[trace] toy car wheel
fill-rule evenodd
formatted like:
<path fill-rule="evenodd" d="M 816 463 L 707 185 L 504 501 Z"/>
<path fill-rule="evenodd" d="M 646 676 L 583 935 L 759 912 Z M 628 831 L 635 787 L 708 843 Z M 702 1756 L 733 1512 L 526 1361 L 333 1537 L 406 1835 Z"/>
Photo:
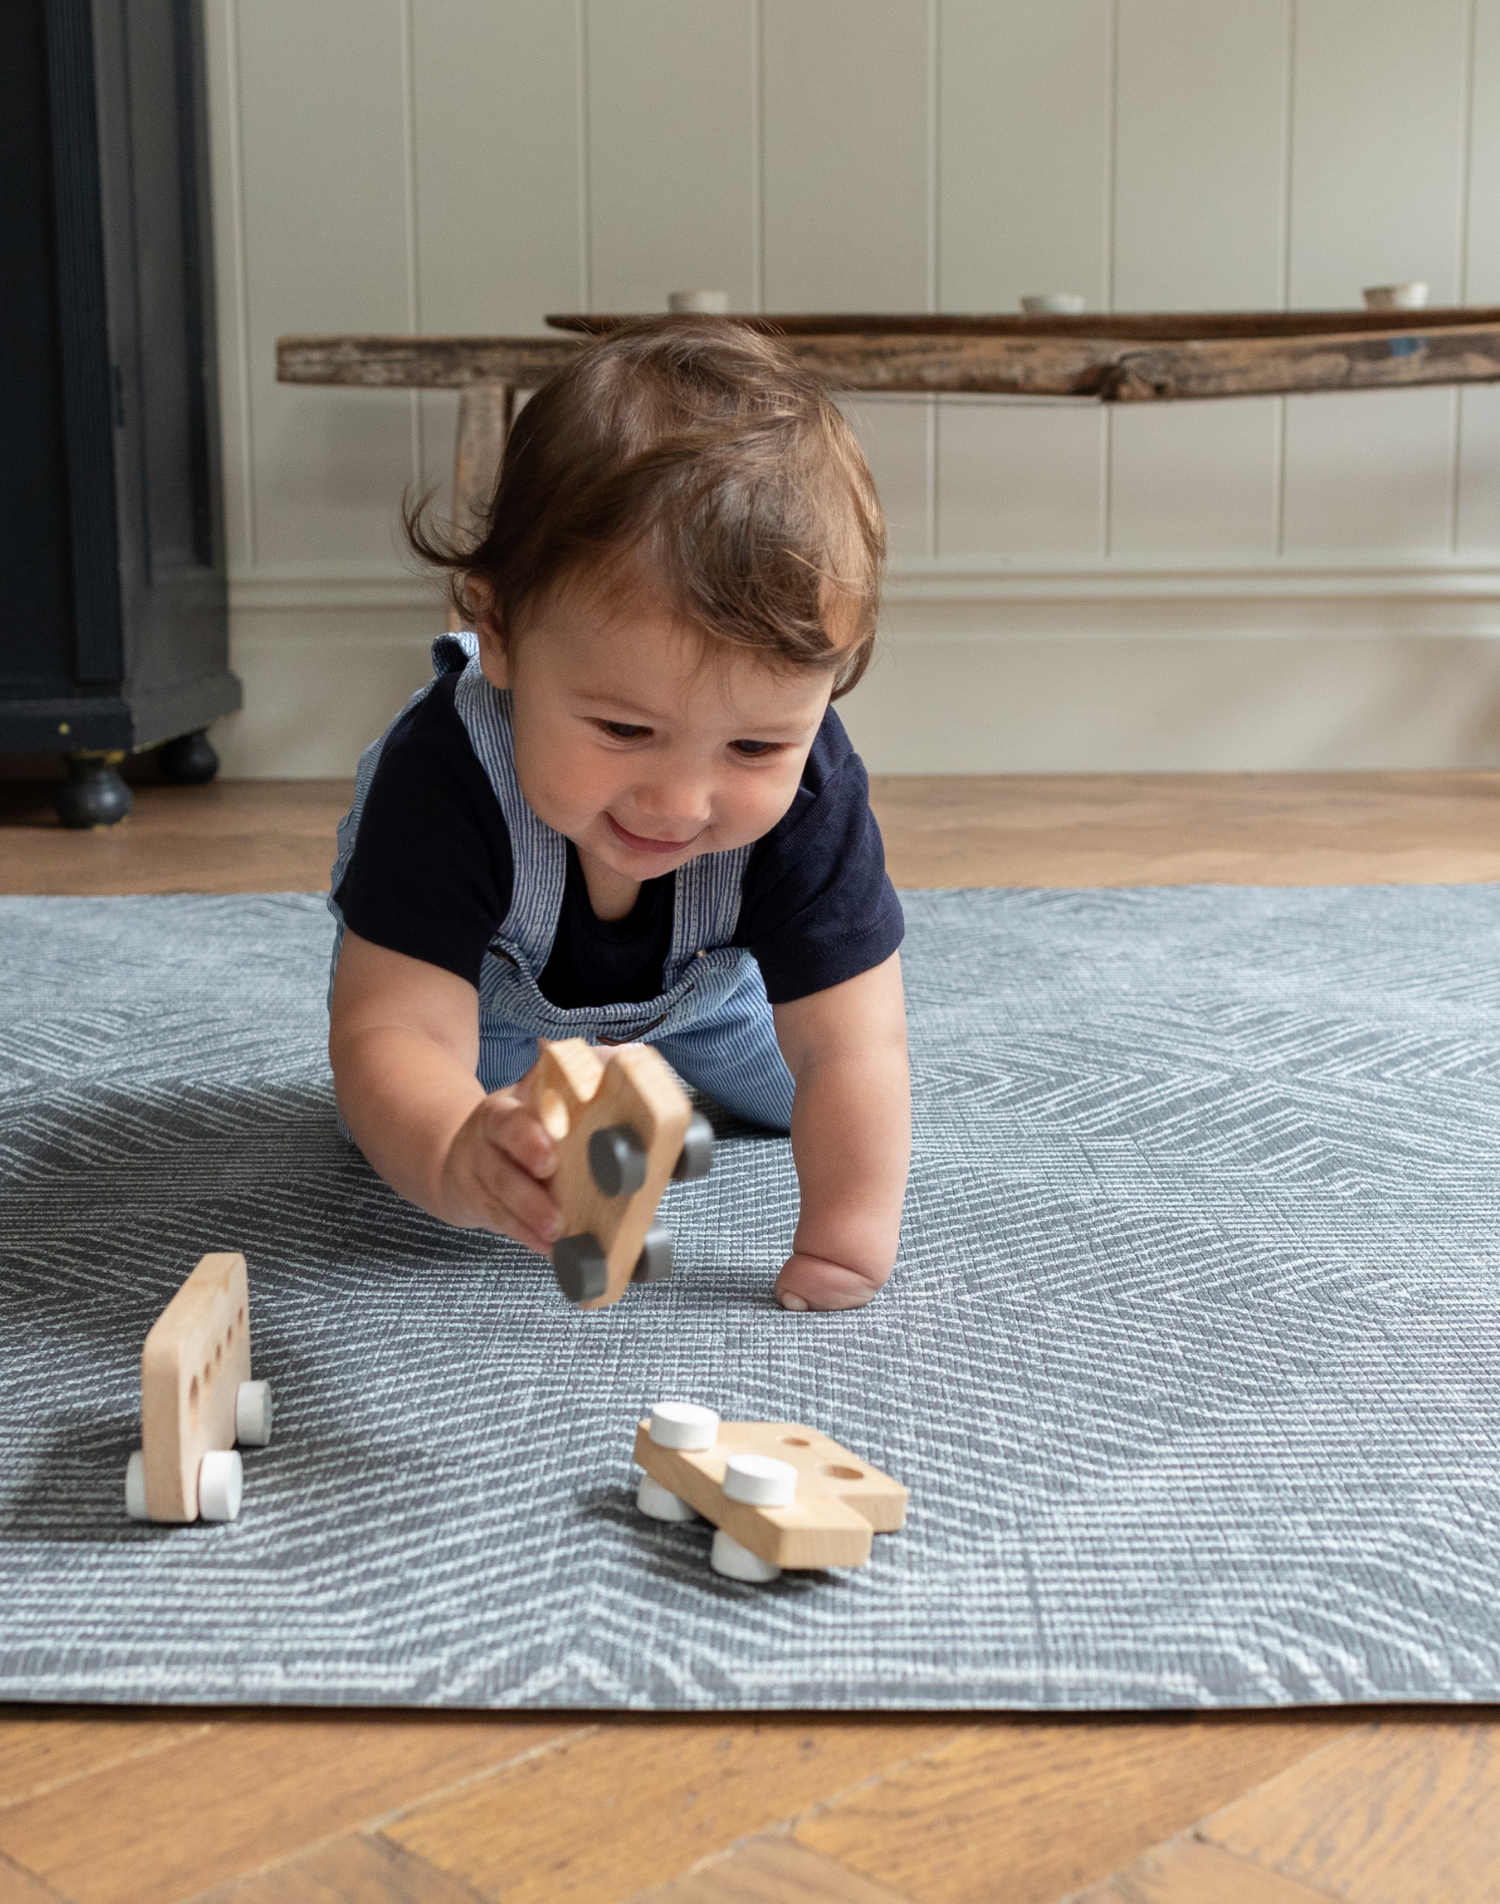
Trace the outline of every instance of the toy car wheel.
<path fill-rule="evenodd" d="M 662 1226 L 655 1224 L 645 1237 L 641 1253 L 632 1275 L 632 1281 L 636 1283 L 654 1283 L 664 1281 L 671 1277 L 673 1266 L 673 1251 L 670 1233 Z"/>
<path fill-rule="evenodd" d="M 241 1445 L 264 1446 L 271 1442 L 273 1409 L 271 1389 L 268 1382 L 260 1379 L 239 1383 L 236 1394 L 236 1439 Z"/>
<path fill-rule="evenodd" d="M 592 1234 L 582 1233 L 560 1239 L 552 1248 L 552 1261 L 558 1287 L 568 1300 L 578 1304 L 605 1295 L 608 1285 L 608 1262 L 602 1247 Z"/>
<path fill-rule="evenodd" d="M 243 1487 L 243 1469 L 239 1452 L 232 1450 L 211 1450 L 202 1456 L 198 1478 L 198 1506 L 201 1519 L 211 1522 L 228 1522 L 237 1518 L 241 1506 Z"/>
<path fill-rule="evenodd" d="M 710 1564 L 715 1571 L 729 1578 L 757 1584 L 769 1583 L 780 1577 L 781 1569 L 754 1554 L 720 1529 L 715 1534 L 711 1549 Z"/>
<path fill-rule="evenodd" d="M 648 1474 L 641 1479 L 636 1499 L 639 1511 L 658 1521 L 676 1523 L 688 1522 L 698 1518 L 694 1509 Z"/>
<path fill-rule="evenodd" d="M 134 1520 L 143 1521 L 150 1519 L 147 1503 L 145 1471 L 143 1450 L 135 1450 L 128 1459 L 125 1484 L 125 1502 L 127 1515 Z"/>
<path fill-rule="evenodd" d="M 714 1144 L 712 1127 L 702 1115 L 694 1113 L 685 1134 L 682 1150 L 672 1174 L 677 1181 L 694 1181 L 705 1177 L 711 1169 Z"/>
<path fill-rule="evenodd" d="M 635 1131 L 628 1126 L 618 1125 L 595 1131 L 590 1137 L 588 1149 L 590 1172 L 599 1191 L 608 1197 L 634 1194 L 644 1186 L 646 1175 L 647 1153 Z"/>

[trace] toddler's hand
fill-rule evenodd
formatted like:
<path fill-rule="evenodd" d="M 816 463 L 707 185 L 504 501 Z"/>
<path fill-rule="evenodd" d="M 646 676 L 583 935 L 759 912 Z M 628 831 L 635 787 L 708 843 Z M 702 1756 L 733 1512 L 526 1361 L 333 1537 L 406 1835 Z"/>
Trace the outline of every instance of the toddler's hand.
<path fill-rule="evenodd" d="M 875 1276 L 804 1252 L 795 1252 L 784 1265 L 776 1281 L 774 1294 L 781 1307 L 792 1310 L 835 1310 L 859 1307 L 869 1302 L 888 1278 L 889 1270 Z"/>
<path fill-rule="evenodd" d="M 540 1254 L 547 1254 L 563 1228 L 562 1214 L 542 1183 L 556 1169 L 556 1148 L 539 1119 L 523 1105 L 515 1090 L 492 1091 L 476 1105 L 453 1139 L 441 1174 L 441 1188 L 445 1218 L 461 1227 L 478 1228 L 508 1236 Z"/>

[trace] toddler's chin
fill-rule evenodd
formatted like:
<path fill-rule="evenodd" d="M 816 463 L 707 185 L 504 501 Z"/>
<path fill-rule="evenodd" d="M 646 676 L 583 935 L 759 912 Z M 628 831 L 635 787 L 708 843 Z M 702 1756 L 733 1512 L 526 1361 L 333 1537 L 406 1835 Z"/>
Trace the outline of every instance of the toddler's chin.
<path fill-rule="evenodd" d="M 781 1307 L 793 1312 L 842 1310 L 864 1306 L 876 1295 L 881 1286 L 855 1271 L 819 1258 L 795 1254 L 784 1266 L 776 1281 L 774 1294 Z"/>

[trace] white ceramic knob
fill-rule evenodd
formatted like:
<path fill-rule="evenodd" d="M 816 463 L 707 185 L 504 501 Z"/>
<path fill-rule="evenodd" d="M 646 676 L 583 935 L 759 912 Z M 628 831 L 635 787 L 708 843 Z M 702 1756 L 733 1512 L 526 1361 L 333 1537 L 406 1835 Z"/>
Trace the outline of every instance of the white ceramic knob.
<path fill-rule="evenodd" d="M 782 1506 L 794 1500 L 797 1486 L 797 1470 L 789 1463 L 752 1453 L 730 1455 L 722 1488 L 726 1498 L 737 1502 L 760 1506 Z"/>
<path fill-rule="evenodd" d="M 716 1572 L 734 1579 L 754 1583 L 769 1583 L 780 1577 L 781 1568 L 761 1559 L 721 1530 L 715 1533 L 710 1556 L 711 1566 Z"/>
<path fill-rule="evenodd" d="M 641 1512 L 654 1519 L 665 1522 L 687 1522 L 697 1518 L 695 1510 L 686 1502 L 646 1474 L 641 1480 L 637 1494 L 637 1506 Z"/>
<path fill-rule="evenodd" d="M 143 1451 L 137 1450 L 131 1454 L 128 1462 L 125 1485 L 125 1500 L 127 1515 L 134 1520 L 143 1521 L 150 1519 L 146 1496 L 146 1481 Z"/>
<path fill-rule="evenodd" d="M 713 1447 L 717 1439 L 719 1418 L 715 1411 L 700 1405 L 682 1402 L 661 1402 L 652 1408 L 649 1432 L 650 1439 L 658 1445 L 688 1451 L 702 1451 Z"/>
<path fill-rule="evenodd" d="M 727 291 L 709 290 L 669 291 L 667 298 L 669 311 L 675 314 L 727 314 L 729 299 Z"/>
<path fill-rule="evenodd" d="M 198 1478 L 198 1506 L 201 1519 L 212 1522 L 228 1522 L 237 1518 L 241 1505 L 243 1486 L 243 1472 L 241 1458 L 237 1450 L 211 1450 L 202 1456 Z"/>
<path fill-rule="evenodd" d="M 269 1383 L 261 1379 L 239 1383 L 236 1395 L 236 1439 L 241 1445 L 267 1446 L 271 1440 L 273 1412 L 272 1396 Z"/>

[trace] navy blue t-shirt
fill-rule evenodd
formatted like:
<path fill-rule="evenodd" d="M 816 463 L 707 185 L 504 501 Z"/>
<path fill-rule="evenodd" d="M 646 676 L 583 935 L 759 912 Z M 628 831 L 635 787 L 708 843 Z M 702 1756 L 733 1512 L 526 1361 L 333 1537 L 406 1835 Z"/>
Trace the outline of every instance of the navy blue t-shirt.
<path fill-rule="evenodd" d="M 503 812 L 454 705 L 458 674 L 449 674 L 398 720 L 388 736 L 362 812 L 353 856 L 335 897 L 350 930 L 372 943 L 432 963 L 478 986 L 484 956 L 510 909 L 514 858 Z M 900 904 L 885 872 L 882 841 L 868 801 L 868 776 L 831 707 L 822 721 L 789 812 L 749 853 L 734 944 L 748 949 L 760 965 L 770 1001 L 780 1005 L 828 988 L 881 964 L 901 943 L 904 927 Z M 566 889 L 553 948 L 538 984 L 544 996 L 561 1008 L 647 1001 L 659 995 L 672 932 L 673 873 L 645 881 L 633 911 L 620 921 L 600 921 L 593 912 L 576 850 L 569 844 Z"/>

